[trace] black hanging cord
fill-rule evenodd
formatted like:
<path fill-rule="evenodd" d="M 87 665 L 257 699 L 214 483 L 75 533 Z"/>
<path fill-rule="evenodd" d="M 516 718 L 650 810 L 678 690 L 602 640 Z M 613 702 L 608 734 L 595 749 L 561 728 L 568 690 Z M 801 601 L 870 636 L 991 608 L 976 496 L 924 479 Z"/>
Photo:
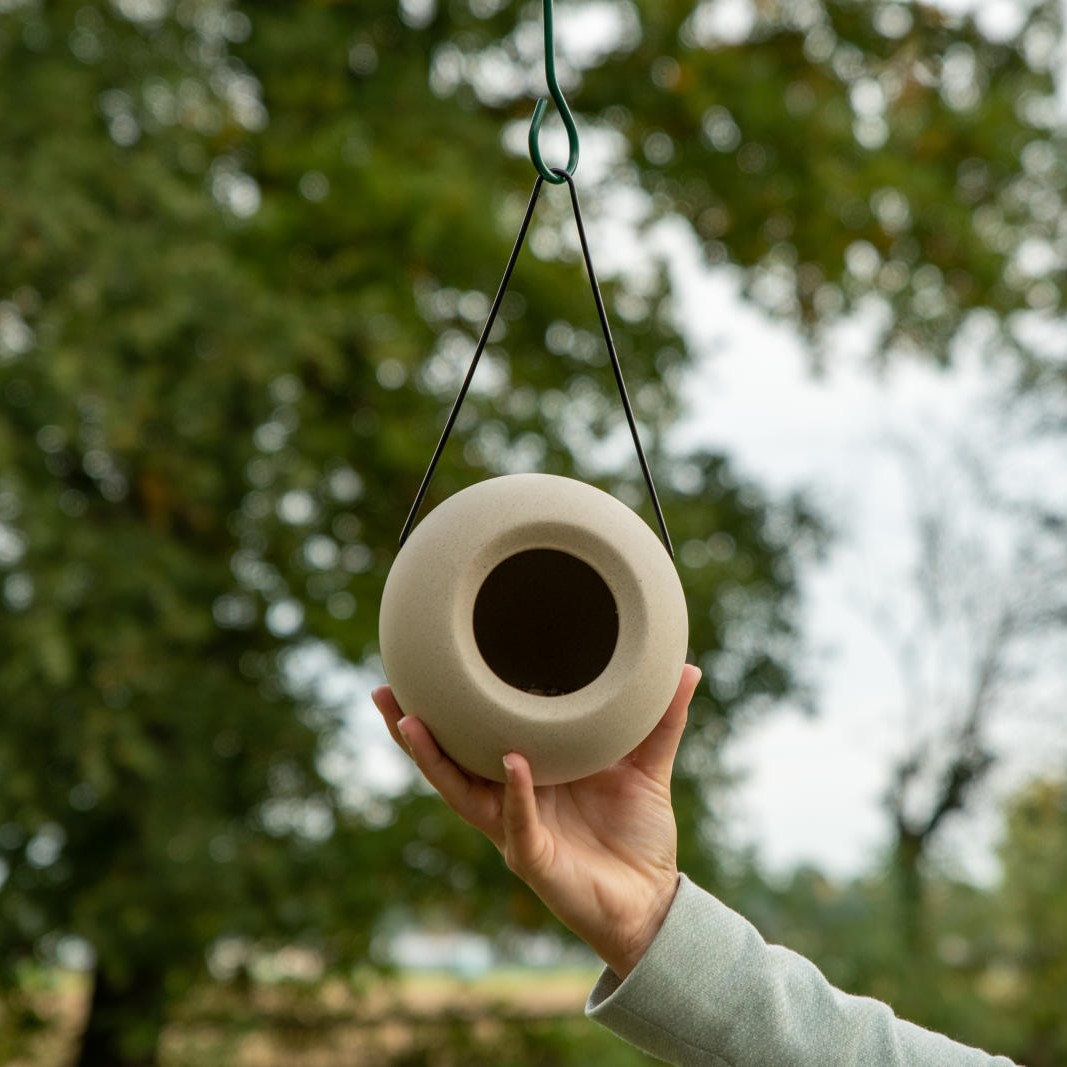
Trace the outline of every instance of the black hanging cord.
<path fill-rule="evenodd" d="M 631 406 L 591 257 L 574 179 L 568 171 L 558 169 L 554 172 L 567 180 L 574 215 L 590 285 L 618 388 L 641 468 L 660 529 L 664 545 L 671 559 L 674 560 L 674 552 L 658 497 Z"/>
<path fill-rule="evenodd" d="M 568 183 L 572 207 L 587 273 L 620 396 L 665 547 L 673 561 L 674 551 L 632 410 L 591 256 L 573 175 L 558 167 L 552 172 Z M 540 174 L 536 179 L 523 220 L 499 287 L 477 345 L 473 358 L 406 521 L 400 537 L 401 546 L 407 540 L 428 490 L 431 479 L 451 433 L 496 319 L 518 258 L 526 238 L 535 207 L 545 180 Z"/>
<path fill-rule="evenodd" d="M 532 216 L 544 182 L 540 174 L 535 182 L 529 203 L 502 279 L 477 345 L 473 358 L 419 489 L 400 536 L 400 543 L 403 545 L 411 531 L 442 453 L 453 428 L 494 324 L 528 231 Z"/>

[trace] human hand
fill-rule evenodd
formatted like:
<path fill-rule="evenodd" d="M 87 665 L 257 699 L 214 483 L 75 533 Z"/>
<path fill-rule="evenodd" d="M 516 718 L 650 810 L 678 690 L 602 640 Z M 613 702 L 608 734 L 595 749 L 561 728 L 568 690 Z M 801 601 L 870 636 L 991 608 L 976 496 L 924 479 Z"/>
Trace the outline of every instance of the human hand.
<path fill-rule="evenodd" d="M 677 830 L 669 792 L 673 765 L 700 670 L 686 665 L 675 696 L 657 726 L 631 754 L 604 770 L 575 782 L 534 788 L 529 764 L 520 753 L 504 757 L 506 784 L 495 783 L 465 771 L 440 750 L 427 727 L 417 718 L 405 717 L 388 686 L 376 689 L 372 695 L 394 739 L 406 750 L 449 806 L 496 844 L 512 871 L 522 878 L 564 924 L 586 941 L 619 977 L 625 977 L 650 945 L 671 906 L 678 883 L 676 856 Z"/>

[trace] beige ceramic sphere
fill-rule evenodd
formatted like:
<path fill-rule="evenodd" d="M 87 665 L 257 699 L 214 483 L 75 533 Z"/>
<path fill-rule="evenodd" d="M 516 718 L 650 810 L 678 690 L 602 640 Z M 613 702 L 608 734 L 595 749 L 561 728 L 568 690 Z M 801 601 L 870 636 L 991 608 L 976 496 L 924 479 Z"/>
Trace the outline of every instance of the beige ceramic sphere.
<path fill-rule="evenodd" d="M 521 474 L 489 479 L 446 499 L 419 524 L 398 554 L 385 586 L 380 613 L 380 647 L 385 673 L 403 710 L 427 723 L 441 747 L 460 765 L 486 778 L 503 781 L 503 755 L 516 750 L 529 759 L 536 784 L 555 784 L 583 777 L 616 762 L 646 737 L 666 709 L 680 679 L 688 644 L 687 606 L 675 567 L 659 539 L 633 511 L 611 496 L 580 481 L 544 474 Z"/>

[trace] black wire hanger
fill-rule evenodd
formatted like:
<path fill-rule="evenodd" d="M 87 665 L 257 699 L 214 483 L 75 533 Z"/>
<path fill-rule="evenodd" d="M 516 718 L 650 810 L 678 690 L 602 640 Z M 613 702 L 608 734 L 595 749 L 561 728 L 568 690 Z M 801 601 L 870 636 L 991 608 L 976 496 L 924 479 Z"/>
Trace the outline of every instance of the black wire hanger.
<path fill-rule="evenodd" d="M 540 156 L 538 137 L 546 105 L 545 100 L 539 100 L 530 129 L 529 143 L 531 158 L 539 172 L 516 240 L 468 370 L 400 536 L 401 546 L 406 541 L 413 527 L 435 470 L 452 431 L 495 322 L 518 258 L 526 238 L 538 198 L 545 181 L 568 185 L 572 208 L 587 274 L 618 389 L 664 545 L 670 557 L 674 560 L 674 551 L 632 410 L 591 256 L 573 175 L 578 159 L 578 135 L 568 107 L 555 77 L 552 17 L 552 0 L 543 0 L 546 49 L 546 77 L 552 97 L 556 102 L 568 132 L 570 155 L 567 169 L 547 168 Z"/>

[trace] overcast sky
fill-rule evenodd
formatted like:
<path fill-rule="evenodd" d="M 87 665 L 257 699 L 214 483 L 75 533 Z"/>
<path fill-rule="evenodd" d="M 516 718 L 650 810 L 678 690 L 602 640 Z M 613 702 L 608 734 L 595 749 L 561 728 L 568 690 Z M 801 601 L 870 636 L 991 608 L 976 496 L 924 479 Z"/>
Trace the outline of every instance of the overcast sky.
<path fill-rule="evenodd" d="M 811 567 L 805 577 L 805 635 L 818 715 L 786 707 L 743 726 L 729 748 L 729 763 L 744 775 L 735 803 L 737 840 L 752 844 L 772 870 L 807 862 L 842 876 L 867 868 L 886 845 L 889 825 L 883 804 L 892 757 L 934 727 L 920 718 L 933 709 L 910 706 L 893 644 L 878 622 L 878 613 L 916 622 L 917 513 L 936 496 L 949 525 L 962 531 L 992 585 L 1009 592 L 1028 528 L 991 510 L 981 491 L 996 485 L 1067 515 L 1067 473 L 1063 437 L 1036 438 L 1031 432 L 1033 405 L 1010 406 L 1010 367 L 979 359 L 982 319 L 956 343 L 951 369 L 939 369 L 932 360 L 900 358 L 878 375 L 863 315 L 835 333 L 822 376 L 812 376 L 810 357 L 789 325 L 772 322 L 739 298 L 739 278 L 729 270 L 703 271 L 689 237 L 679 229 L 663 237 L 674 264 L 672 279 L 681 322 L 695 351 L 705 353 L 687 393 L 694 397 L 690 414 L 677 429 L 680 442 L 706 442 L 731 454 L 738 469 L 776 496 L 802 489 L 838 533 L 827 563 Z M 1049 667 L 1018 688 L 992 724 L 1003 765 L 973 815 L 946 827 L 944 850 L 976 878 L 991 875 L 1000 799 L 1028 776 L 1067 764 L 1067 645 L 1036 639 L 1026 649 Z M 966 649 L 959 633 L 931 634 L 924 670 L 943 671 L 944 688 L 957 693 L 966 685 Z M 1049 339 L 1067 352 L 1067 337 L 1062 330 Z"/>

